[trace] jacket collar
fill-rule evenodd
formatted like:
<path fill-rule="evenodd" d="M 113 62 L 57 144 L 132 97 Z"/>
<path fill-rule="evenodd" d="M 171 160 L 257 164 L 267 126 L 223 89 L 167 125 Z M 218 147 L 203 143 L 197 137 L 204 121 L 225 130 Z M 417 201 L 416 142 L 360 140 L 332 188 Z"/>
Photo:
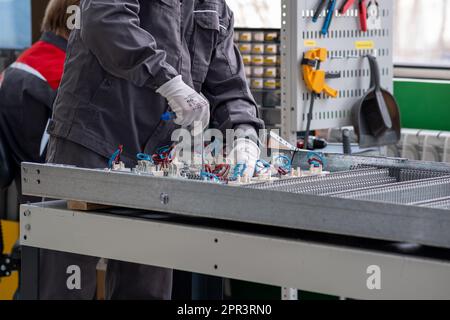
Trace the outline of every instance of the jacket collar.
<path fill-rule="evenodd" d="M 60 36 L 59 36 L 52 32 L 44 32 L 41 37 L 40 40 L 54 45 L 62 50 L 66 52 L 67 48 L 67 44 L 68 44 L 67 40 Z"/>

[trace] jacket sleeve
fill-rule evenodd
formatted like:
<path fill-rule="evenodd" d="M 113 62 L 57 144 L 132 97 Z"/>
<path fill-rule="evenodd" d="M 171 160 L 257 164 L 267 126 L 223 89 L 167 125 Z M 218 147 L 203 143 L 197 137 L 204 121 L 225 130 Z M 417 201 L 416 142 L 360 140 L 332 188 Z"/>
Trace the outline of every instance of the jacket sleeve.
<path fill-rule="evenodd" d="M 152 35 L 140 27 L 140 20 L 138 15 L 140 8 L 139 0 L 87 0 L 82 2 L 81 13 L 81 37 L 86 46 L 91 50 L 105 70 L 113 75 L 127 80 L 140 87 L 147 86 L 156 89 L 179 74 L 166 60 L 166 52 L 158 49 L 155 39 Z"/>
<path fill-rule="evenodd" d="M 219 41 L 213 55 L 207 76 L 202 91 L 211 103 L 212 111 L 212 122 L 213 126 L 221 130 L 233 129 L 240 125 L 252 125 L 256 130 L 264 128 L 264 122 L 259 118 L 256 103 L 251 93 L 246 79 L 244 66 L 241 55 L 234 43 L 234 19 L 232 11 L 225 5 L 226 15 L 230 21 L 227 30 L 221 30 Z"/>
<path fill-rule="evenodd" d="M 57 90 L 53 90 L 48 84 L 48 83 L 39 79 L 29 76 L 24 77 L 22 91 L 23 95 L 33 100 L 37 103 L 47 108 L 51 115 L 53 109 L 53 105 L 57 95 Z"/>
<path fill-rule="evenodd" d="M 7 68 L 4 73 L 4 81 L 2 86 L 0 86 L 0 100 L 3 100 L 4 104 L 10 106 L 17 106 L 26 107 L 31 102 L 35 105 L 43 106 L 43 110 L 47 109 L 50 114 L 53 109 L 53 104 L 56 98 L 57 91 L 53 90 L 46 81 L 29 74 L 25 71 L 13 68 Z"/>
<path fill-rule="evenodd" d="M 57 93 L 49 86 L 47 82 L 22 70 L 15 68 L 8 68 L 5 72 L 5 78 L 2 87 L 0 87 L 0 99 L 2 106 L 0 113 L 0 124 L 3 136 L 10 149 L 12 157 L 17 164 L 19 164 L 24 161 L 39 162 L 45 160 L 40 152 L 40 147 L 41 139 L 49 119 L 51 117 L 53 104 Z"/>

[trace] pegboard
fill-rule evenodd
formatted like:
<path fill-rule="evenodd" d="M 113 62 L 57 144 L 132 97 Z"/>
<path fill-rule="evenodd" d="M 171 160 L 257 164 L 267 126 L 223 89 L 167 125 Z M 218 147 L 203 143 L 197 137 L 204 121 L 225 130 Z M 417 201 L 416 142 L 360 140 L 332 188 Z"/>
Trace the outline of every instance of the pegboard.
<path fill-rule="evenodd" d="M 328 52 L 328 60 L 321 65 L 321 69 L 330 72 L 341 72 L 341 79 L 328 79 L 327 83 L 332 87 L 339 90 L 339 95 L 336 99 L 323 96 L 316 99 L 311 127 L 314 130 L 332 128 L 338 128 L 351 125 L 351 111 L 353 107 L 366 92 L 370 84 L 370 74 L 368 61 L 363 57 L 370 54 L 377 57 L 380 67 L 382 86 L 389 91 L 393 92 L 393 0 L 387 0 L 382 1 L 368 0 L 368 5 L 377 2 L 379 10 L 378 24 L 369 25 L 370 29 L 366 32 L 361 31 L 358 5 L 359 1 L 355 1 L 355 5 L 344 15 L 339 15 L 339 10 L 345 0 L 338 0 L 331 25 L 328 34 L 323 36 L 320 32 L 325 19 L 326 9 L 315 24 L 312 19 L 320 0 L 282 0 L 281 52 L 282 56 L 282 122 L 283 136 L 292 142 L 297 140 L 297 132 L 305 131 L 311 96 L 304 83 L 301 71 L 301 61 L 305 52 L 315 48 L 326 48 Z"/>

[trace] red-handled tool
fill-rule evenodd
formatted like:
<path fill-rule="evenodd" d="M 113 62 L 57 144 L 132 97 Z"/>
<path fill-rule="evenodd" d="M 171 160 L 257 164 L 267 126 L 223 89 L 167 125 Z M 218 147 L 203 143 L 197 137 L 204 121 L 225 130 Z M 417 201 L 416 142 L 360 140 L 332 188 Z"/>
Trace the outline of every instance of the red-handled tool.
<path fill-rule="evenodd" d="M 350 8 L 353 4 L 354 4 L 355 0 L 347 0 L 343 5 L 340 10 L 341 11 L 339 11 L 341 15 L 344 15 Z"/>
<path fill-rule="evenodd" d="M 367 21 L 367 4 L 366 0 L 360 0 L 359 3 L 359 10 L 361 29 L 363 32 L 367 32 L 368 28 Z"/>

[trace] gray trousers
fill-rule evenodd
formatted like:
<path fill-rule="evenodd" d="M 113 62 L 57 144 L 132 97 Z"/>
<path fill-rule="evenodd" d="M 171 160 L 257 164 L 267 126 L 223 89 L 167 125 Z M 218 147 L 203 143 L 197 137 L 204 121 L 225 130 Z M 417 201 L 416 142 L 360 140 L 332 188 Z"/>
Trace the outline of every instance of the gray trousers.
<path fill-rule="evenodd" d="M 94 300 L 96 293 L 96 268 L 99 258 L 78 255 L 47 250 L 41 250 L 40 265 L 40 298 L 46 300 L 60 299 L 65 300 Z M 163 300 L 171 299 L 172 283 L 172 270 L 117 261 L 109 260 L 106 277 L 106 291 L 107 299 L 130 299 Z M 79 145 L 63 139 L 52 138 L 49 143 L 47 162 L 52 163 L 70 165 L 87 168 L 107 168 L 107 159 Z M 70 290 L 66 282 L 70 276 L 67 272 L 70 266 L 76 266 L 80 268 L 81 282 L 81 289 Z"/>

